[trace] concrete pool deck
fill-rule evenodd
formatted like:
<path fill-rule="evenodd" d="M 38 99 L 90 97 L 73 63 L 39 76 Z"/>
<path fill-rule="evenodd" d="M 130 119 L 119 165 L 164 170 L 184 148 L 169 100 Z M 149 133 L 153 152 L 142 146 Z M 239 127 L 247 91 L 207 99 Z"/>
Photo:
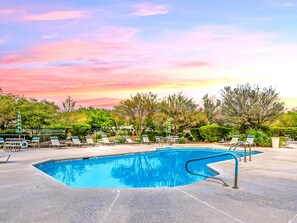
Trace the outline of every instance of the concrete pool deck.
<path fill-rule="evenodd" d="M 0 206 L 0 222 L 27 222 L 104 222 L 111 223 L 130 222 L 134 223 L 145 222 L 224 222 L 297 223 L 297 149 L 281 148 L 277 149 L 269 148 L 252 148 L 255 150 L 265 152 L 253 156 L 251 162 L 239 162 L 239 179 L 238 183 L 239 189 L 232 189 L 234 178 L 234 161 L 225 161 L 211 165 L 218 170 L 230 186 L 225 188 L 221 183 L 210 180 L 202 181 L 189 185 L 170 188 L 142 189 L 76 189 L 65 186 L 35 168 L 32 164 L 46 160 L 67 158 L 97 156 L 146 151 L 155 151 L 157 144 L 136 146 L 124 145 L 81 148 L 55 149 L 44 148 L 18 152 L 7 152 L 12 155 L 8 163 L 0 165 L 0 189 L 1 193 Z M 228 148 L 217 144 L 190 144 L 182 147 L 197 147 Z"/>

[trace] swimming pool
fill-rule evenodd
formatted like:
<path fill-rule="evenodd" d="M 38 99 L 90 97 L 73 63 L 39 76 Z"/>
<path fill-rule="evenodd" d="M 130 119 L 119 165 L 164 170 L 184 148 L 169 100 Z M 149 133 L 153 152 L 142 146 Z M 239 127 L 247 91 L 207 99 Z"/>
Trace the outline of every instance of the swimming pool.
<path fill-rule="evenodd" d="M 139 188 L 162 187 L 171 187 L 189 184 L 206 179 L 204 177 L 193 175 L 186 172 L 185 163 L 191 159 L 227 152 L 223 150 L 206 149 L 187 149 L 169 148 L 171 149 L 158 150 L 154 152 L 141 153 L 125 155 L 121 155 L 83 159 L 56 161 L 52 161 L 45 163 L 34 165 L 35 167 L 62 183 L 70 187 L 77 188 Z M 220 161 L 226 160 L 231 158 L 231 156 L 224 156 L 196 162 L 189 165 L 190 169 L 205 175 L 213 176 L 217 174 L 207 168 L 207 164 Z"/>

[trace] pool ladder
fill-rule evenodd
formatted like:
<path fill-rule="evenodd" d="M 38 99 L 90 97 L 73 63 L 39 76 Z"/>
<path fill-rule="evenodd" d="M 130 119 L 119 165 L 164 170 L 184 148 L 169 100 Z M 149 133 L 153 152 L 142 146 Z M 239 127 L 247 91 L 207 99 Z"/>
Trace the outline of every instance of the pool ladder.
<path fill-rule="evenodd" d="M 238 142 L 233 145 L 232 144 L 228 150 L 229 151 L 233 150 L 235 154 L 236 154 L 240 161 L 241 161 L 241 157 L 237 154 L 235 150 L 236 150 L 236 148 L 242 145 L 243 145 L 244 149 L 244 162 L 247 162 L 246 155 L 246 148 L 248 144 L 249 148 L 249 161 L 252 161 L 251 156 L 252 155 L 251 148 L 251 144 L 249 142 L 245 141 L 240 141 Z"/>
<path fill-rule="evenodd" d="M 223 156 L 230 155 L 234 158 L 235 162 L 234 171 L 234 184 L 233 188 L 236 189 L 238 189 L 238 155 L 237 155 L 232 152 L 225 152 L 227 153 L 223 153 L 210 156 L 193 159 L 187 161 L 185 165 L 186 169 L 186 170 L 188 173 L 213 179 L 221 181 L 223 184 L 223 186 L 229 186 L 225 181 L 223 178 L 219 177 L 210 176 L 203 174 L 190 171 L 188 167 L 189 163 L 202 160 L 219 157 Z"/>

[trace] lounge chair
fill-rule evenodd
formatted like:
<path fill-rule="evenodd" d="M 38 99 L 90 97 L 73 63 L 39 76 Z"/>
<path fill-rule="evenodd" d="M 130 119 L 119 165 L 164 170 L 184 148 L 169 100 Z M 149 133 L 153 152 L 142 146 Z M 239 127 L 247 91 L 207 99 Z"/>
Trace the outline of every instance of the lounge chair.
<path fill-rule="evenodd" d="M 0 163 L 4 163 L 8 162 L 9 159 L 11 155 L 10 154 L 2 153 L 0 155 L 1 159 L 3 157 L 7 157 L 5 161 L 0 161 Z"/>
<path fill-rule="evenodd" d="M 139 142 L 132 141 L 130 137 L 125 137 L 125 143 L 128 144 L 133 144 L 131 145 L 139 144 Z"/>
<path fill-rule="evenodd" d="M 59 141 L 57 136 L 52 136 L 54 137 L 50 137 L 51 142 L 49 146 L 49 147 L 58 148 L 67 148 L 67 144 L 61 144 Z"/>
<path fill-rule="evenodd" d="M 85 137 L 87 144 L 88 145 L 93 146 L 97 146 L 101 144 L 99 143 L 95 143 L 92 138 L 92 137 L 88 135 L 89 136 L 85 136 Z"/>
<path fill-rule="evenodd" d="M 113 145 L 117 144 L 114 142 L 110 142 L 107 136 L 106 135 L 102 135 L 102 145 Z"/>
<path fill-rule="evenodd" d="M 40 148 L 40 138 L 38 137 L 33 137 L 30 144 L 29 145 L 35 148 L 38 147 L 36 148 Z"/>
<path fill-rule="evenodd" d="M 231 141 L 229 143 L 230 146 L 232 146 L 237 143 L 239 139 L 239 135 L 233 135 Z"/>
<path fill-rule="evenodd" d="M 148 136 L 146 135 L 142 135 L 143 142 L 141 143 L 148 144 L 152 144 L 153 142 L 149 140 Z"/>
<path fill-rule="evenodd" d="M 76 136 L 72 136 L 72 141 L 74 146 L 87 146 L 87 143 L 82 143 L 78 137 Z"/>
<path fill-rule="evenodd" d="M 255 145 L 254 138 L 256 137 L 253 135 L 248 135 L 246 139 L 243 143 L 246 145 L 252 146 Z"/>

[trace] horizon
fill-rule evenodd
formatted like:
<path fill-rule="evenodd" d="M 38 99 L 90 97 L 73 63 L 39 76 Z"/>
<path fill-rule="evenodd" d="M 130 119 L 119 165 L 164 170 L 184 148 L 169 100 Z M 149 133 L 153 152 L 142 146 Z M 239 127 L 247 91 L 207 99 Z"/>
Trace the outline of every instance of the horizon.
<path fill-rule="evenodd" d="M 186 2 L 180 0 L 142 1 L 93 1 L 83 2 L 72 0 L 59 1 L 55 0 L 47 0 L 40 2 L 36 0 L 27 1 L 21 0 L 12 1 L 2 0 L 0 4 L 0 69 L 1 87 L 5 94 L 10 93 L 36 99 L 52 101 L 59 106 L 68 95 L 83 107 L 106 108 L 110 109 L 121 100 L 140 92 L 152 92 L 161 97 L 182 91 L 185 96 L 192 98 L 201 106 L 201 98 L 207 93 L 211 96 L 218 96 L 221 89 L 225 86 L 235 87 L 239 84 L 257 84 L 262 88 L 271 86 L 275 88 L 288 110 L 297 107 L 296 75 L 297 71 L 297 45 L 295 24 L 297 0 L 269 0 L 242 2 L 231 0 L 216 3 L 200 1 Z"/>

